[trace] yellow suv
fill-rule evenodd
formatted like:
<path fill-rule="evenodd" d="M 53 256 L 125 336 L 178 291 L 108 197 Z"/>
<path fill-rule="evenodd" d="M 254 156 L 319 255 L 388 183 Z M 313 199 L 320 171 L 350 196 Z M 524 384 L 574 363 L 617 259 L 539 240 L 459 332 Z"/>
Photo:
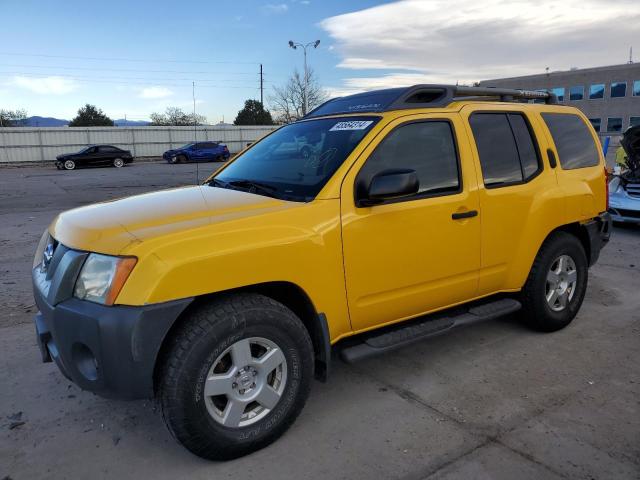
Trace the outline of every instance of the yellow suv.
<path fill-rule="evenodd" d="M 193 453 L 209 459 L 228 459 L 262 448 L 280 436 L 293 422 L 307 399 L 313 377 L 327 379 L 333 346 L 350 363 L 466 324 L 515 312 L 536 330 L 553 331 L 570 324 L 583 302 L 590 268 L 610 234 L 606 176 L 599 141 L 588 121 L 577 109 L 557 105 L 554 96 L 546 93 L 439 85 L 420 85 L 371 92 L 330 100 L 298 122 L 280 128 L 245 150 L 201 185 L 160 191 L 75 209 L 58 215 L 43 236 L 33 266 L 34 293 L 39 310 L 35 320 L 43 361 L 55 361 L 62 372 L 81 387 L 107 397 L 132 398 L 157 397 L 170 432 Z"/>

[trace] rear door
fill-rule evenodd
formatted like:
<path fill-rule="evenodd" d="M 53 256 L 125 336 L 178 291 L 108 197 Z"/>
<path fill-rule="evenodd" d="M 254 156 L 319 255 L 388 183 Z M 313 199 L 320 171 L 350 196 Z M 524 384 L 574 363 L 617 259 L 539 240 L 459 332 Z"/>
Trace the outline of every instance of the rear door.
<path fill-rule="evenodd" d="M 478 295 L 485 295 L 506 290 L 516 290 L 522 287 L 538 248 L 550 230 L 562 224 L 563 192 L 558 187 L 555 171 L 548 166 L 548 160 L 543 149 L 546 145 L 544 131 L 536 116 L 529 114 L 526 107 L 515 104 L 492 105 L 491 111 L 483 104 L 472 104 L 464 107 L 461 111 L 472 142 L 478 174 L 479 196 L 482 216 L 481 227 L 482 245 Z"/>
<path fill-rule="evenodd" d="M 390 123 L 367 148 L 343 181 L 341 195 L 343 249 L 347 296 L 352 325 L 355 330 L 362 330 L 405 319 L 471 299 L 476 295 L 478 270 L 480 263 L 480 218 L 474 166 L 469 154 L 468 137 L 457 114 L 444 113 L 405 116 Z M 355 201 L 355 187 L 361 180 L 367 183 L 377 173 L 390 168 L 408 168 L 416 171 L 420 184 L 420 191 L 412 196 L 391 200 L 371 207 L 358 207 Z"/>

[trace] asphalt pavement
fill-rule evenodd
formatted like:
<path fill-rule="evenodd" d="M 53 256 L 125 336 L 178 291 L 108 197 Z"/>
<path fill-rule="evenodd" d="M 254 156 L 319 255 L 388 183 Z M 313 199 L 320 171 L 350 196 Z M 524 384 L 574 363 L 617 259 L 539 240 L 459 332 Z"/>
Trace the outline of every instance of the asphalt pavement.
<path fill-rule="evenodd" d="M 290 431 L 272 446 L 244 458 L 224 463 L 209 462 L 195 457 L 175 442 L 167 431 L 153 401 L 109 401 L 80 390 L 64 378 L 53 364 L 41 364 L 31 321 L 34 311 L 29 274 L 37 241 L 49 222 L 61 211 L 81 205 L 196 182 L 196 165 L 134 164 L 123 169 L 95 168 L 65 172 L 49 167 L 0 168 L 0 470 L 0 477 L 14 480 L 62 478 L 246 479 L 388 479 L 545 479 L 549 478 L 640 479 L 640 227 L 617 227 L 598 264 L 591 269 L 587 296 L 579 315 L 567 329 L 549 335 L 532 332 L 520 325 L 518 315 L 470 326 L 352 366 L 335 361 L 327 384 L 315 382 L 308 404 Z M 198 165 L 200 179 L 216 169 L 217 164 Z"/>

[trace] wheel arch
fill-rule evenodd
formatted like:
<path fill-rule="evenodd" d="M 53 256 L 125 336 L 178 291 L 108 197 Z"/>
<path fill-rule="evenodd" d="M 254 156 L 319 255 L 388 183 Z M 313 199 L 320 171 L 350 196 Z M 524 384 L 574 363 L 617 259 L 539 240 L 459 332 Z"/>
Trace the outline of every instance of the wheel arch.
<path fill-rule="evenodd" d="M 268 297 L 281 303 L 291 310 L 302 322 L 309 333 L 314 348 L 315 368 L 315 375 L 317 379 L 324 382 L 328 377 L 331 354 L 330 336 L 326 316 L 322 313 L 317 311 L 308 294 L 300 287 L 294 283 L 282 281 L 274 281 L 202 295 L 194 298 L 193 302 L 181 313 L 165 334 L 157 354 L 153 374 L 154 391 L 157 391 L 158 377 L 175 333 L 189 319 L 189 313 L 203 304 L 215 299 L 240 293 L 257 293 Z"/>

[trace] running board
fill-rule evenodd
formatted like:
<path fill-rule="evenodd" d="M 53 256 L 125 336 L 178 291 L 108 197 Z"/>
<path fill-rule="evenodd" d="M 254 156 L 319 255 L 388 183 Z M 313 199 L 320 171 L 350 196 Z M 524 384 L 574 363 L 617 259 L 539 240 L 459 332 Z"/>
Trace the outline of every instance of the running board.
<path fill-rule="evenodd" d="M 424 339 L 442 334 L 460 326 L 477 322 L 494 319 L 517 311 L 521 309 L 521 304 L 516 299 L 504 298 L 498 300 L 477 304 L 464 308 L 459 308 L 448 312 L 431 315 L 384 329 L 383 333 L 374 332 L 365 337 L 361 343 L 343 348 L 341 352 L 341 357 L 346 363 L 351 363 L 394 350 Z"/>

